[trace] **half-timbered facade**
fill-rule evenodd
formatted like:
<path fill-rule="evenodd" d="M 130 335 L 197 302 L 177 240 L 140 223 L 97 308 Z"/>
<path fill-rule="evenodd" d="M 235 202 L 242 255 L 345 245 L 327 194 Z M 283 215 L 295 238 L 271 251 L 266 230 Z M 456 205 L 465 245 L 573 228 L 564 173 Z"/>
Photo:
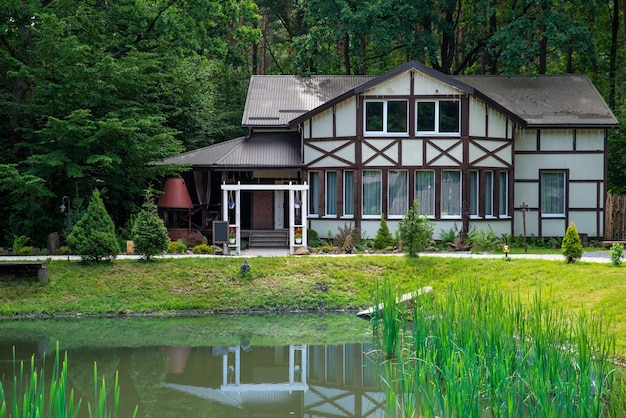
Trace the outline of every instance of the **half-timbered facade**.
<path fill-rule="evenodd" d="M 380 76 L 252 76 L 242 123 L 249 131 L 248 137 L 174 157 L 165 162 L 191 163 L 195 171 L 205 170 L 216 183 L 230 182 L 275 184 L 308 183 L 307 209 L 300 221 L 324 236 L 351 222 L 373 238 L 383 216 L 393 232 L 415 198 L 421 213 L 436 222 L 435 239 L 440 231 L 461 226 L 463 219 L 468 219 L 472 228 L 493 230 L 497 235 L 508 234 L 544 237 L 563 236 L 569 222 L 575 222 L 579 232 L 595 238 L 603 236 L 604 204 L 606 193 L 606 149 L 608 130 L 619 126 L 616 119 L 588 77 L 577 75 L 542 76 L 536 77 L 448 76 L 413 61 Z M 242 226 L 255 230 L 255 222 L 267 229 L 287 228 L 294 213 L 284 209 L 285 196 L 278 192 L 244 199 Z"/>

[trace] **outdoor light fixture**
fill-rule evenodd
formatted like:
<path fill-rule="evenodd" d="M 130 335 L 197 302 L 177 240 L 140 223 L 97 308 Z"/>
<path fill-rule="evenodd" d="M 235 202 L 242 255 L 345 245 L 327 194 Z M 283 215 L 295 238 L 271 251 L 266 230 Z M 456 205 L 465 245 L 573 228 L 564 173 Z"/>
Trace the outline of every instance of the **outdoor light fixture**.
<path fill-rule="evenodd" d="M 505 254 L 505 259 L 508 260 L 508 254 L 510 251 L 510 247 L 508 245 L 504 245 L 503 247 L 503 251 Z"/>
<path fill-rule="evenodd" d="M 67 209 L 69 213 L 70 207 L 70 200 L 68 196 L 63 196 L 62 199 L 62 203 L 60 207 L 59 208 L 62 213 L 64 213 Z M 67 199 L 67 205 L 66 207 L 65 202 Z"/>

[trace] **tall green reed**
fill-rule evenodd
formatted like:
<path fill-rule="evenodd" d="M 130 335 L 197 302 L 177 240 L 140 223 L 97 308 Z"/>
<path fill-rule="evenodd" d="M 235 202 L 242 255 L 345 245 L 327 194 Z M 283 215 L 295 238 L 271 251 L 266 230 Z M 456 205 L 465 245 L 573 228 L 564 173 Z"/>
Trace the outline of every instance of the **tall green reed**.
<path fill-rule="evenodd" d="M 613 362 L 615 343 L 610 322 L 600 316 L 590 315 L 583 310 L 576 316 L 554 309 L 537 294 L 529 305 L 523 305 L 519 296 L 506 295 L 493 288 L 482 288 L 473 281 L 463 281 L 432 297 L 413 300 L 412 324 L 396 336 L 395 355 L 387 355 L 382 368 L 383 380 L 387 389 L 388 413 L 393 416 L 456 417 L 546 417 L 579 416 L 592 417 L 617 416 L 624 413 L 624 386 L 621 379 L 615 379 Z M 393 339 L 383 330 L 386 339 Z"/>
<path fill-rule="evenodd" d="M 59 345 L 57 341 L 53 367 L 48 386 L 45 371 L 45 355 L 40 369 L 35 364 L 35 356 L 32 356 L 27 368 L 25 362 L 16 360 L 15 347 L 13 351 L 13 361 L 14 367 L 12 385 L 12 405 L 7 405 L 7 401 L 2 383 L 0 381 L 0 418 L 74 418 L 78 416 L 82 400 L 75 401 L 74 392 L 68 385 L 68 369 L 67 352 L 61 362 Z M 106 397 L 106 386 L 103 378 L 101 386 L 98 385 L 97 376 L 97 368 L 94 363 L 94 383 L 95 403 L 94 408 L 88 403 L 89 418 L 116 418 L 119 404 L 119 385 L 117 373 L 113 388 L 114 396 L 112 409 L 107 408 Z M 134 409 L 133 417 L 137 415 L 138 408 Z"/>

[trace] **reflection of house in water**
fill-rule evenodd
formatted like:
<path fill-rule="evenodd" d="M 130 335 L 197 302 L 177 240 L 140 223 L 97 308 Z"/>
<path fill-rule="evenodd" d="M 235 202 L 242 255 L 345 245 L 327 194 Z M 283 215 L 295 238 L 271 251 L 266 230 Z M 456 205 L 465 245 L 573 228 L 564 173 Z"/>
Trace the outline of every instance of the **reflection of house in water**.
<path fill-rule="evenodd" d="M 383 416 L 384 394 L 380 392 L 376 365 L 368 360 L 364 351 L 369 347 L 361 344 L 346 344 L 334 346 L 317 346 L 295 345 L 275 347 L 229 347 L 199 348 L 171 347 L 166 349 L 170 360 L 170 370 L 164 386 L 173 390 L 180 391 L 239 409 L 246 409 L 254 417 L 366 417 Z"/>

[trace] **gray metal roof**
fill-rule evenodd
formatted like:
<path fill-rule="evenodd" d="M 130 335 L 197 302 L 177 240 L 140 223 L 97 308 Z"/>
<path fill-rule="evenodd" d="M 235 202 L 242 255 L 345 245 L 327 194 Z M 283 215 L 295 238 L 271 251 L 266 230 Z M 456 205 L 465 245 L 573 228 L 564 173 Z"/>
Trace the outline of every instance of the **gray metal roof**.
<path fill-rule="evenodd" d="M 190 164 L 195 167 L 209 167 L 213 168 L 240 167 L 275 168 L 301 167 L 300 135 L 295 132 L 281 133 L 258 133 L 248 137 L 242 137 L 221 143 L 205 147 L 162 160 L 159 164 Z"/>
<path fill-rule="evenodd" d="M 290 121 L 357 87 L 374 78 L 373 76 L 315 76 L 305 77 L 289 75 L 265 76 L 256 75 L 251 78 L 242 121 L 243 127 L 283 127 L 288 126 Z"/>
<path fill-rule="evenodd" d="M 507 77 L 503 76 L 456 76 L 452 77 L 475 88 L 478 91 L 523 120 L 527 127 L 617 127 L 619 123 L 602 97 L 588 77 L 584 75 L 571 75 L 541 75 L 535 78 L 524 76 Z"/>

